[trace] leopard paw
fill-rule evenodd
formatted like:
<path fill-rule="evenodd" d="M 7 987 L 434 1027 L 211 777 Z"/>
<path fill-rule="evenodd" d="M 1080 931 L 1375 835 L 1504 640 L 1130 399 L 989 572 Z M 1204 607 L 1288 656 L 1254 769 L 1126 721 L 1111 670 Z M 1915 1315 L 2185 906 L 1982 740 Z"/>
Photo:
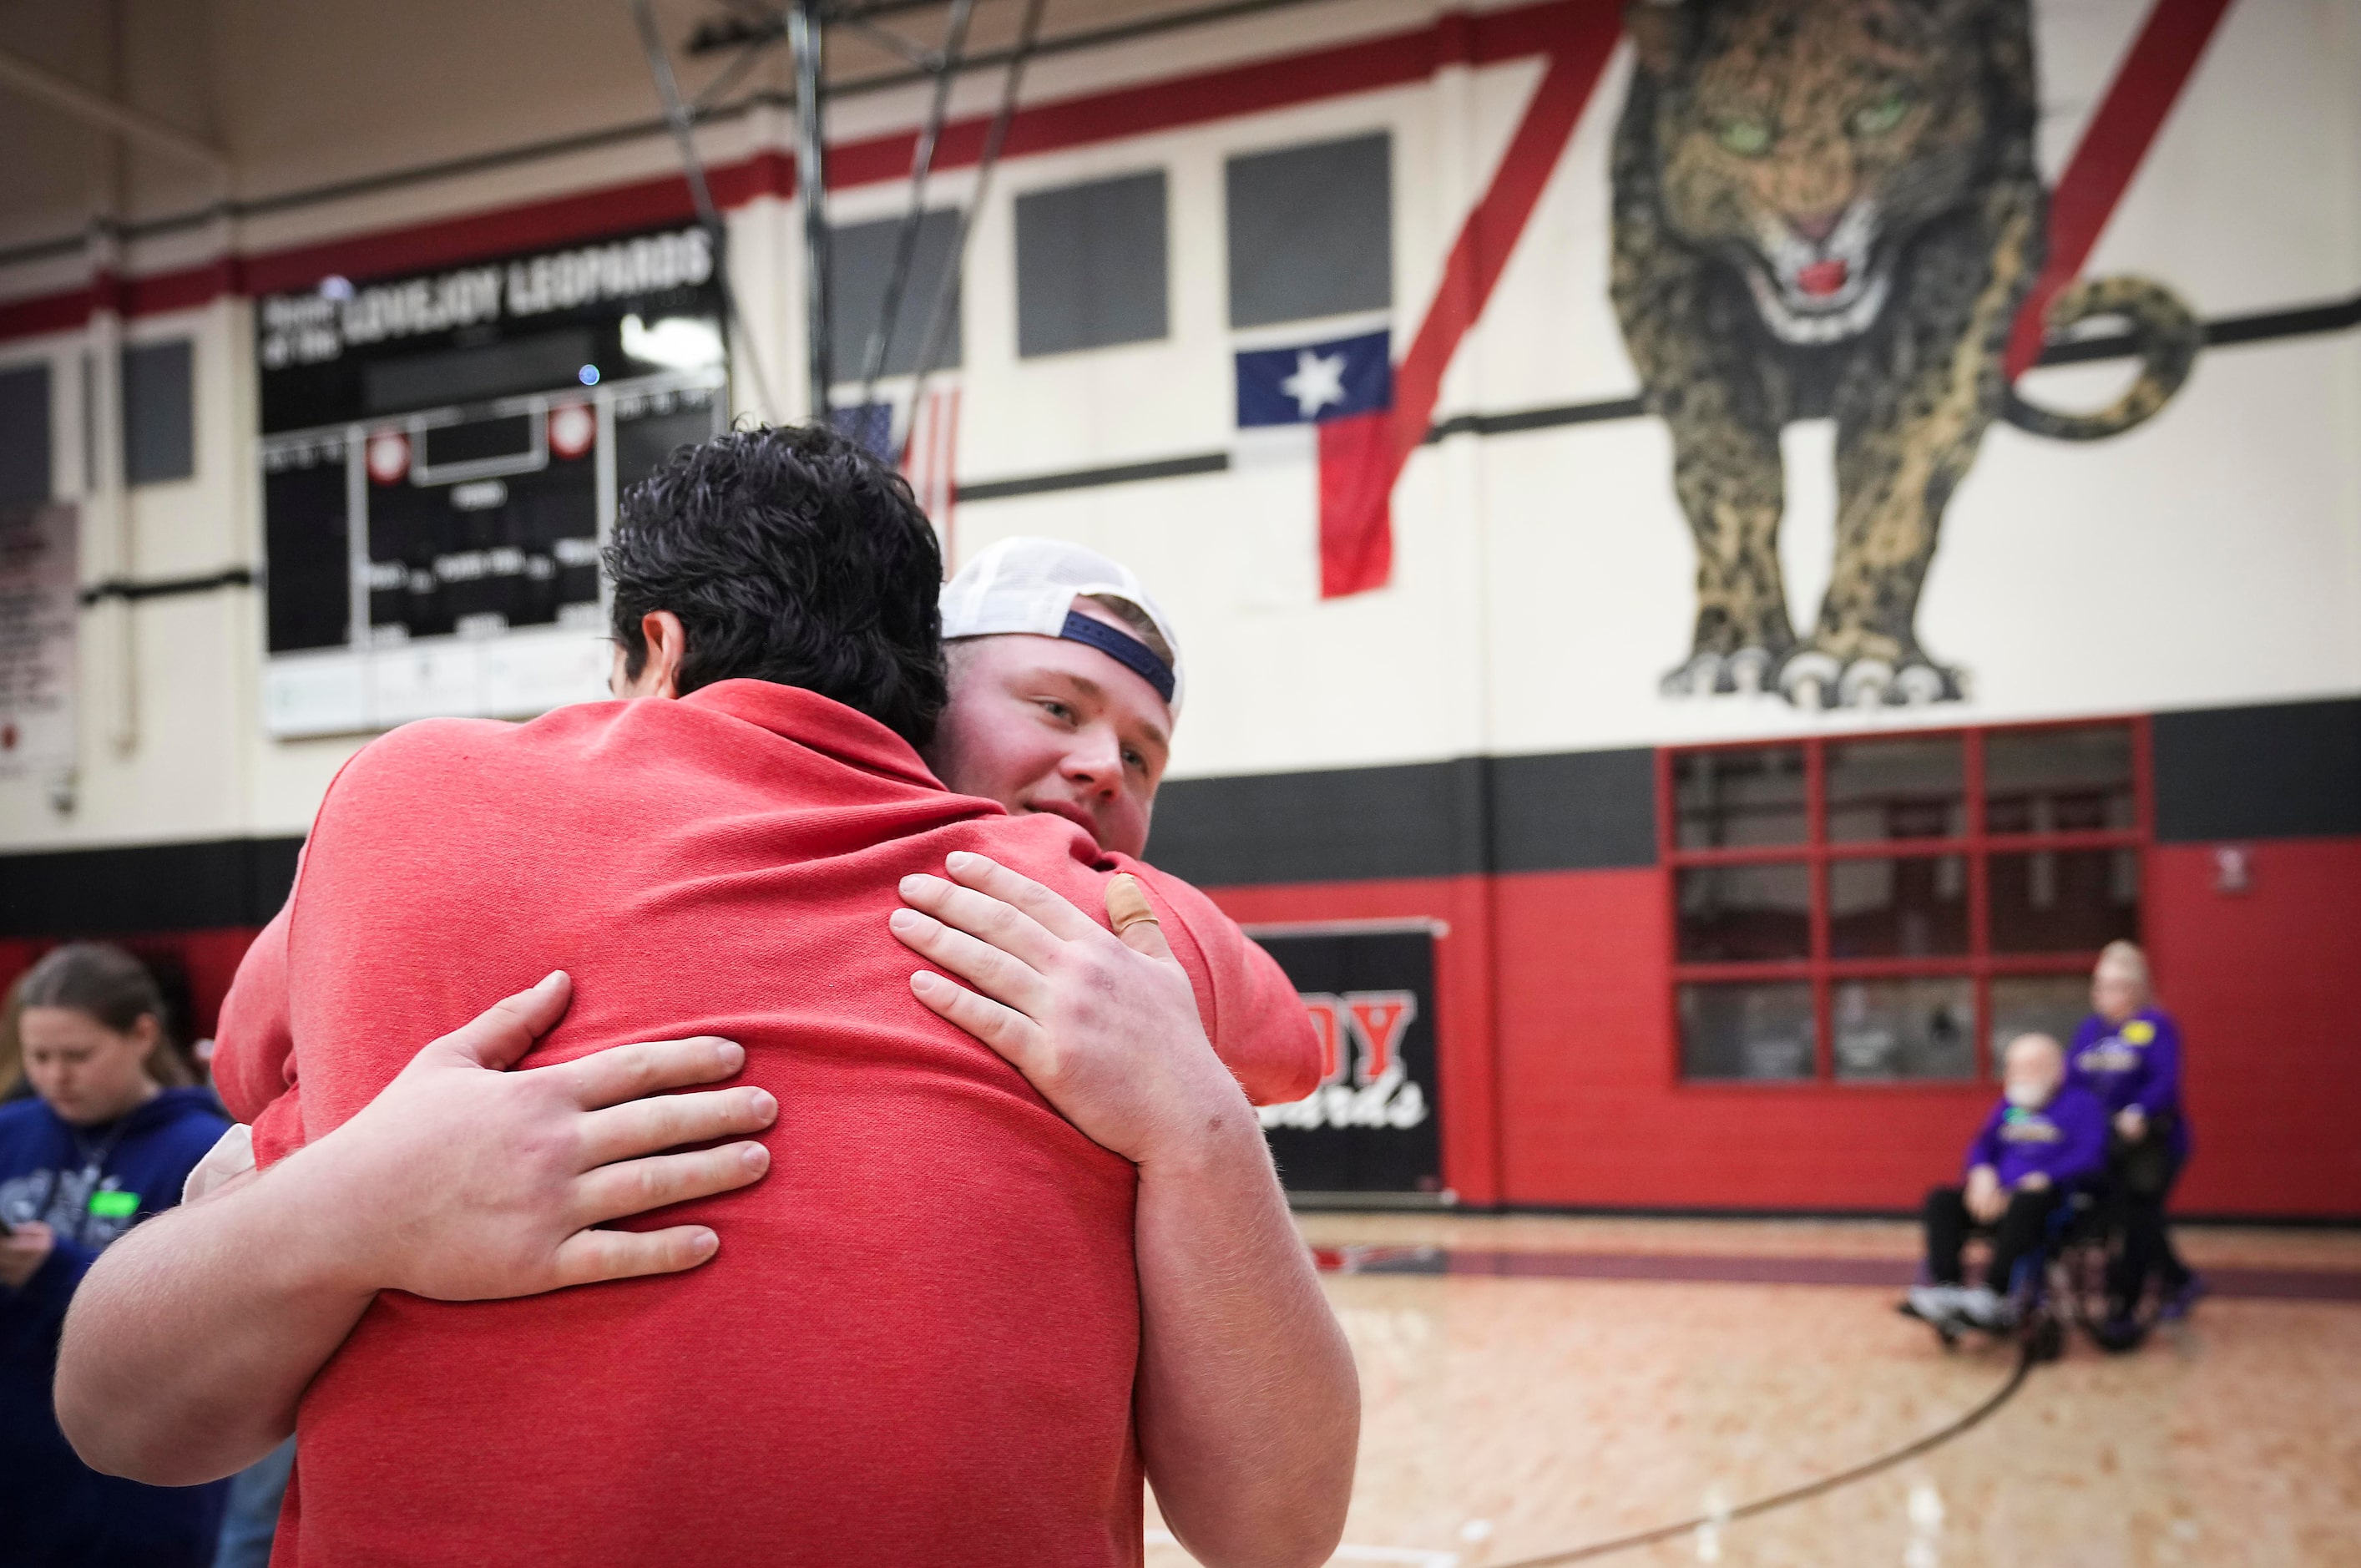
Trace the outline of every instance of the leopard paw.
<path fill-rule="evenodd" d="M 1674 697 L 1726 694 L 1755 695 L 1770 688 L 1774 660 L 1768 649 L 1750 646 L 1724 654 L 1708 650 L 1697 651 L 1687 662 L 1664 675 L 1659 686 L 1663 696 Z"/>
<path fill-rule="evenodd" d="M 1923 659 L 1916 659 L 1905 664 L 1896 674 L 1888 700 L 1907 707 L 1929 706 L 1938 702 L 1964 700 L 1968 695 L 1968 673 L 1962 669 L 1937 665 Z"/>
<path fill-rule="evenodd" d="M 1806 648 L 1790 658 L 1779 672 L 1779 690 L 1794 706 L 1812 709 L 1874 709 L 1885 707 L 1920 707 L 1964 698 L 1966 674 L 1913 656 L 1898 666 L 1885 659 L 1867 655 L 1842 661 L 1823 650 Z"/>
<path fill-rule="evenodd" d="M 1835 703 L 1844 668 L 1834 656 L 1816 649 L 1805 649 L 1791 656 L 1779 671 L 1778 690 L 1793 706 L 1814 710 L 1828 707 Z"/>
<path fill-rule="evenodd" d="M 1723 663 L 1722 655 L 1708 650 L 1699 650 L 1686 662 L 1665 674 L 1660 683 L 1660 694 L 1670 698 L 1713 695 L 1719 687 Z"/>

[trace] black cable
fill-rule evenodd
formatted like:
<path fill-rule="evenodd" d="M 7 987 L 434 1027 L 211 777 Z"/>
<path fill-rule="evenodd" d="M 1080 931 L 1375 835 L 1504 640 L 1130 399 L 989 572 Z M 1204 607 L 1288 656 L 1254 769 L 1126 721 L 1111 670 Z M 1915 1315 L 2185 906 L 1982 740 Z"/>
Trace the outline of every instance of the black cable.
<path fill-rule="evenodd" d="M 726 232 L 709 189 L 702 161 L 695 146 L 692 116 L 678 90 L 670 60 L 646 0 L 625 0 L 634 18 L 668 127 L 676 140 L 698 222 L 710 236 L 726 332 L 735 337 L 742 350 L 766 420 L 776 419 L 776 411 L 754 334 L 744 328 L 730 275 Z"/>
<path fill-rule="evenodd" d="M 1720 1512 L 1705 1514 L 1661 1527 L 1557 1552 L 1514 1560 L 1492 1568 L 1543 1568 L 1593 1560 L 1666 1541 L 1709 1527 L 1716 1528 L 1816 1497 L 1899 1465 L 1961 1435 L 1991 1416 L 2016 1394 L 2028 1377 L 2036 1359 L 2030 1340 L 2022 1344 L 2016 1367 L 1998 1389 L 1984 1401 L 1951 1423 L 1905 1446 L 1839 1473 Z"/>
<path fill-rule="evenodd" d="M 771 38 L 747 42 L 740 55 L 712 79 L 688 105 L 691 119 L 705 117 L 724 103 L 728 96 L 779 39 Z"/>
<path fill-rule="evenodd" d="M 874 399 L 876 383 L 883 371 L 892 338 L 898 334 L 902 304 L 923 221 L 925 189 L 948 110 L 958 65 L 964 48 L 973 0 L 953 0 L 928 117 L 914 148 L 909 204 L 899 228 L 876 323 L 865 346 L 857 409 L 865 409 Z M 890 444 L 890 420 L 884 439 Z"/>
<path fill-rule="evenodd" d="M 939 280 L 915 366 L 908 422 L 894 449 L 896 467 L 905 461 L 927 382 L 942 347 L 940 338 L 948 324 L 950 305 L 962 283 L 966 246 L 977 215 L 983 205 L 1016 108 L 1026 66 L 1036 43 L 1046 0 L 1029 0 L 1008 63 L 1002 98 L 986 137 L 978 165 L 974 192 L 961 214 L 943 275 Z"/>

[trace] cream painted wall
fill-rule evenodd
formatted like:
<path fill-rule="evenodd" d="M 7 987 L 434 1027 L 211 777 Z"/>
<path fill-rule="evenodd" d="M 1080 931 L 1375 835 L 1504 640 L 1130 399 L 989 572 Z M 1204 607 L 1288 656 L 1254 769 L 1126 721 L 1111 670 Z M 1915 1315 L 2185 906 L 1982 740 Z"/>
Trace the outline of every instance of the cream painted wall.
<path fill-rule="evenodd" d="M 1076 537 L 1131 562 L 1170 604 L 1188 639 L 1192 697 L 1174 764 L 1180 774 L 1260 772 L 1863 726 L 1861 715 L 1806 716 L 1773 699 L 1664 699 L 1656 678 L 1686 651 L 1692 555 L 1670 492 L 1668 441 L 1655 421 L 1629 419 L 1440 444 L 1414 455 L 1397 495 L 1394 584 L 1348 601 L 1315 600 L 1312 472 L 1262 459 L 1224 474 L 961 505 L 954 525 L 959 555 L 1016 532 Z M 1996 429 L 1951 510 L 1921 618 L 1931 648 L 1973 671 L 1973 701 L 1869 723 L 1941 723 L 2250 701 L 2361 690 L 2361 334 L 2207 350 L 2188 387 L 2152 425 L 2117 441 L 2071 447 Z M 1236 152 L 1386 127 L 1395 138 L 1396 355 L 1417 329 L 1462 216 L 1485 186 L 1541 72 L 1523 60 L 1166 132 L 1010 159 L 976 227 L 969 266 L 960 469 L 966 483 L 1229 449 L 1234 444 L 1221 205 L 1223 159 Z M 225 90 L 174 112 L 216 115 L 248 193 L 361 175 L 648 116 L 653 104 L 621 7 L 546 0 L 380 8 L 368 21 L 289 0 L 218 0 L 202 35 Z M 2361 26 L 2345 0 L 2239 0 L 2099 247 L 2091 269 L 2162 277 L 2209 317 L 2348 298 L 2361 280 Z M 71 814 L 33 784 L 0 784 L 0 845 L 16 848 L 300 831 L 354 739 L 283 743 L 260 733 L 258 595 L 236 588 L 133 608 L 138 744 L 121 754 L 108 737 L 121 677 L 107 607 L 84 616 L 82 770 Z M 1449 378 L 1439 413 L 1497 412 L 1629 397 L 1637 386 L 1607 302 L 1607 149 L 1630 65 L 1618 55 Z M 1011 202 L 1024 191 L 1153 167 L 1170 181 L 1172 336 L 1164 342 L 1027 362 L 1016 356 Z M 192 336 L 200 378 L 197 478 L 130 492 L 138 576 L 191 576 L 258 561 L 249 313 L 233 300 L 130 323 L 132 337 Z M 653 137 L 135 239 L 126 258 L 135 274 L 467 214 L 672 172 L 669 145 Z M 1027 98 L 1035 103 L 1420 25 L 1440 7 L 1430 0 L 1332 0 L 1040 63 Z M 739 296 L 781 409 L 761 410 L 742 361 L 732 390 L 741 415 L 801 410 L 797 209 L 767 198 L 730 215 Z M 2046 0 L 2044 151 L 2063 160 L 2141 16 L 2140 0 Z M 1832 487 L 1825 430 L 1792 431 L 1787 559 L 1800 586 L 1824 579 Z M 61 494 L 79 494 L 79 334 L 0 341 L 0 366 L 45 356 L 58 367 Z M 0 257 L 0 303 L 75 286 L 80 256 Z M 791 142 L 785 115 L 768 108 L 699 134 L 716 163 Z M 921 98 L 905 89 L 843 102 L 840 139 L 911 124 Z M 0 180 L 0 249 L 56 215 L 49 185 Z M 2097 401 L 2121 369 L 2038 372 L 2026 388 L 2046 402 Z M 835 215 L 854 222 L 899 210 L 897 188 L 846 190 Z M 932 201 L 970 200 L 972 173 L 940 176 Z M 963 110 L 989 108 L 990 80 L 961 85 Z M 683 0 L 664 9 L 675 39 L 700 8 Z M 67 137 L 35 149 L 63 168 Z M 109 557 L 87 541 L 85 576 Z"/>

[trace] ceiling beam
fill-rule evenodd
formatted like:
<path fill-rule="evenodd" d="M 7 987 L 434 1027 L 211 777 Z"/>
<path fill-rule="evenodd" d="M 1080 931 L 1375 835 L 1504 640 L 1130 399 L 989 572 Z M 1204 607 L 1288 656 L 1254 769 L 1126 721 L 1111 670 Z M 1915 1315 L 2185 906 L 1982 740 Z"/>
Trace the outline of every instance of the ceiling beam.
<path fill-rule="evenodd" d="M 227 176 L 230 161 L 220 149 L 186 132 L 71 81 L 16 54 L 0 49 L 0 84 L 105 130 L 199 165 L 219 176 Z"/>

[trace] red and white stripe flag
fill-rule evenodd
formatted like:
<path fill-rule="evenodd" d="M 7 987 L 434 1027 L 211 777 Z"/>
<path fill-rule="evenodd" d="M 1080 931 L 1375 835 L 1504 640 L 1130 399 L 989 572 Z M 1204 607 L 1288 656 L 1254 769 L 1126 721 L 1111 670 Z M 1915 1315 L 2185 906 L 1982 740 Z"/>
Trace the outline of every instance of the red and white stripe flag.
<path fill-rule="evenodd" d="M 957 494 L 956 455 L 961 389 L 957 384 L 927 389 L 912 411 L 908 439 L 905 445 L 902 468 L 921 508 L 935 525 L 940 538 L 947 574 L 953 566 L 953 516 Z"/>

